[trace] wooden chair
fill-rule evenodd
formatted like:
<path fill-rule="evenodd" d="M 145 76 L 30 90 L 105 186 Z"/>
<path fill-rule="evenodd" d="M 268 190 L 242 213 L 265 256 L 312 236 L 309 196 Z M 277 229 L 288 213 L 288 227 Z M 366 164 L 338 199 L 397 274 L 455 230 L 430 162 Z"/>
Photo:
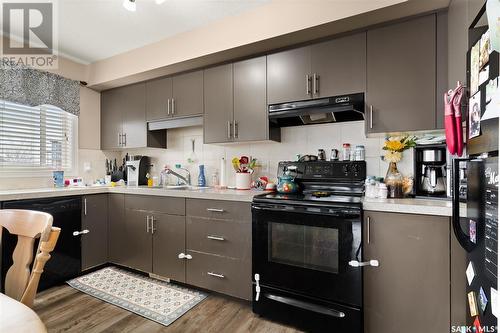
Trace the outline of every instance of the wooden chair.
<path fill-rule="evenodd" d="M 12 256 L 13 260 L 13 264 L 8 271 L 5 280 L 5 294 L 10 297 L 19 301 L 29 307 L 32 307 L 42 272 L 46 262 L 50 259 L 50 253 L 55 248 L 60 232 L 60 228 L 52 227 L 53 217 L 49 214 L 42 212 L 26 210 L 0 210 L 0 244 L 3 228 L 7 229 L 10 234 L 17 235 L 18 240 Z M 33 260 L 35 238 L 40 238 L 38 247 L 31 272 L 30 273 L 29 268 Z"/>

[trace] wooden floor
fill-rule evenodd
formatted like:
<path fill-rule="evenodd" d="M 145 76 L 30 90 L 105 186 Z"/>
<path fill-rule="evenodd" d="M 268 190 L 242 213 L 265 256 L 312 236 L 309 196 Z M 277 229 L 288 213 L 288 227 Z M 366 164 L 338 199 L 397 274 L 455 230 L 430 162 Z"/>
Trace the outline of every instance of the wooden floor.
<path fill-rule="evenodd" d="M 212 294 L 206 299 L 178 319 L 168 327 L 159 324 L 78 291 L 66 285 L 62 285 L 45 291 L 38 294 L 35 303 L 34 309 L 45 324 L 49 332 L 83 332 L 87 333 L 106 332 L 143 332 L 147 333 L 160 332 L 269 332 L 289 333 L 300 331 L 265 320 L 253 314 L 250 303 L 216 294 Z"/>

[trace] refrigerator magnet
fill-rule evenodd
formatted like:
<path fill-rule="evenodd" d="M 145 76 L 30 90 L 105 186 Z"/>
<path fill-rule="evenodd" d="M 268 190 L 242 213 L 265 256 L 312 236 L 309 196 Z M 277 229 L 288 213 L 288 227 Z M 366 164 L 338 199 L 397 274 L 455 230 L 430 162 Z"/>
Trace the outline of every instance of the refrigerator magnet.
<path fill-rule="evenodd" d="M 490 298 L 491 310 L 493 315 L 498 318 L 498 297 L 497 290 L 493 288 L 490 288 Z"/>
<path fill-rule="evenodd" d="M 479 296 L 478 300 L 481 311 L 484 314 L 485 311 L 488 303 L 488 300 L 484 290 L 481 286 L 480 288 L 479 293 L 478 297 Z"/>
<path fill-rule="evenodd" d="M 476 317 L 473 324 L 475 329 L 474 332 L 477 333 L 483 333 L 484 331 L 482 326 L 479 320 L 479 317 Z"/>
<path fill-rule="evenodd" d="M 473 291 L 472 291 L 468 293 L 468 300 L 470 313 L 471 317 L 477 316 L 479 314 L 478 311 L 475 292 Z"/>
<path fill-rule="evenodd" d="M 468 118 L 469 124 L 469 138 L 473 138 L 480 135 L 481 127 L 480 118 L 481 120 L 481 91 L 479 91 L 469 99 L 469 113 Z"/>
<path fill-rule="evenodd" d="M 477 240 L 477 226 L 476 221 L 475 221 L 471 219 L 469 221 L 469 237 L 471 242 L 475 244 Z"/>
<path fill-rule="evenodd" d="M 474 268 L 472 262 L 469 262 L 469 263 L 466 270 L 466 275 L 469 286 L 470 286 L 475 276 L 475 273 Z"/>

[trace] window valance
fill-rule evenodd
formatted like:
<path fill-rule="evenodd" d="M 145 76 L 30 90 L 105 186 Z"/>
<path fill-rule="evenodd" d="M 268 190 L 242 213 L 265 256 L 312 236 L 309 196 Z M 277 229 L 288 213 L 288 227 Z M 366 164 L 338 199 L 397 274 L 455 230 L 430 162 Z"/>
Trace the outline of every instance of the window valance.
<path fill-rule="evenodd" d="M 80 112 L 80 82 L 65 78 L 59 75 L 15 64 L 11 63 L 0 63 L 0 100 L 4 100 L 12 102 L 31 106 L 35 106 L 47 104 L 61 108 L 65 111 L 78 116 Z"/>

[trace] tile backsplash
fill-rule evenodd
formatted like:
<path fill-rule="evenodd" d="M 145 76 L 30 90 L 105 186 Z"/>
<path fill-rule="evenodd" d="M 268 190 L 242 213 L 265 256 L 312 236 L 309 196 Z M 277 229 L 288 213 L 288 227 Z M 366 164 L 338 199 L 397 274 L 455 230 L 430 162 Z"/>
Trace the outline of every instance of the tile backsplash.
<path fill-rule="evenodd" d="M 197 127 L 168 130 L 167 149 L 133 149 L 122 152 L 122 156 L 127 153 L 134 155 L 146 155 L 151 157 L 153 175 L 157 175 L 164 165 L 174 166 L 180 164 L 190 170 L 193 184 L 196 184 L 199 164 L 205 164 L 207 182 L 211 185 L 212 174 L 220 168 L 220 160 L 223 156 L 226 160 L 227 180 L 228 185 L 234 185 L 234 173 L 229 161 L 234 157 L 244 155 L 256 158 L 261 166 L 256 172 L 256 176 L 264 175 L 276 179 L 278 161 L 286 160 L 295 160 L 297 154 L 317 154 L 317 150 L 321 148 L 325 150 L 328 158 L 332 148 L 341 149 L 343 143 L 349 143 L 353 146 L 361 144 L 365 146 L 368 175 L 385 176 L 388 164 L 379 157 L 383 154 L 382 146 L 385 138 L 365 138 L 364 121 L 357 122 L 337 123 L 282 128 L 282 143 L 272 142 L 260 142 L 227 144 L 221 145 L 203 144 L 203 132 L 202 127 Z M 411 175 L 413 171 L 413 153 L 409 150 L 404 153 L 403 161 L 398 164 L 400 171 L 405 175 Z M 193 156 L 191 146 L 191 140 L 195 140 L 195 148 Z M 195 158 L 195 163 L 188 163 L 188 158 Z"/>

